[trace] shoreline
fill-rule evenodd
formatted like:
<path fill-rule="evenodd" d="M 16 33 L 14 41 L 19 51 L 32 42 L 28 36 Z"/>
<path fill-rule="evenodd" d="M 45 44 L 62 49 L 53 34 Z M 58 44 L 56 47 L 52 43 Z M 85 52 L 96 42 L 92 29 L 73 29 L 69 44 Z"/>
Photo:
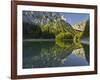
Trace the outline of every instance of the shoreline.
<path fill-rule="evenodd" d="M 30 42 L 37 41 L 35 42 L 44 41 L 55 41 L 55 39 L 24 39 L 23 42 L 27 42 L 25 41 L 29 42 L 32 41 Z M 87 40 L 83 40 L 85 39 L 81 40 L 80 41 L 80 42 L 85 44 L 89 45 L 89 41 Z"/>
<path fill-rule="evenodd" d="M 25 39 L 22 41 L 55 41 L 55 39 Z"/>

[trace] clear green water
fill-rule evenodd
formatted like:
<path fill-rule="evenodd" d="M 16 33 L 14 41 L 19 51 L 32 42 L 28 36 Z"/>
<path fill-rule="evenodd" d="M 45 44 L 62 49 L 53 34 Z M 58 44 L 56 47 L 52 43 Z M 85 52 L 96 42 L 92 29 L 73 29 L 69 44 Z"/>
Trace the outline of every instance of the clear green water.
<path fill-rule="evenodd" d="M 69 67 L 74 66 L 88 66 L 89 64 L 89 45 L 83 44 L 77 43 L 79 44 L 75 44 L 71 42 L 67 43 L 59 43 L 61 44 L 54 42 L 56 41 L 24 41 L 23 44 L 23 68 L 39 68 L 54 67 L 67 67 L 71 66 Z"/>

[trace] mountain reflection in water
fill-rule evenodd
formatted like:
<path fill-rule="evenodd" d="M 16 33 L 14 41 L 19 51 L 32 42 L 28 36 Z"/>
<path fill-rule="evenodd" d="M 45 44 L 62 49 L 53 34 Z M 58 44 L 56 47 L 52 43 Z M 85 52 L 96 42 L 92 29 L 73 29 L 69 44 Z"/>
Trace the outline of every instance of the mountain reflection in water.
<path fill-rule="evenodd" d="M 89 65 L 89 45 L 78 43 L 69 42 L 67 41 L 69 43 L 58 43 L 54 41 L 32 41 L 34 42 L 28 41 L 24 41 L 23 44 L 23 68 L 39 68 L 54 67 L 64 67 L 71 66 L 69 67 L 74 66 L 85 66 Z"/>

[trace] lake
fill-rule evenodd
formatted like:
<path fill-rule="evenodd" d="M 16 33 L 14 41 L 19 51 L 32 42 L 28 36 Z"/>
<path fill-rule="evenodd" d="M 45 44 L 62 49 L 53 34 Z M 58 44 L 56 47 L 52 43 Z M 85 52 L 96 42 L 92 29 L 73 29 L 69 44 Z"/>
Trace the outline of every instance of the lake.
<path fill-rule="evenodd" d="M 23 41 L 23 67 L 24 69 L 31 68 L 40 68 L 55 67 L 66 67 L 81 66 L 88 66 L 89 64 L 89 46 L 88 44 L 84 44 L 80 43 L 76 44 L 72 42 L 66 43 L 64 42 L 60 43 L 56 43 L 56 42 L 52 40 L 53 41 Z"/>

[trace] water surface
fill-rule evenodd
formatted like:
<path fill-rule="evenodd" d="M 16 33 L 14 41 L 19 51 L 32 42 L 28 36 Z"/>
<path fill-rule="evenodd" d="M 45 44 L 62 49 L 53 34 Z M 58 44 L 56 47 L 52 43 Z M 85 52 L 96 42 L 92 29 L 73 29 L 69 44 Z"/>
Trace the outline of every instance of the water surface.
<path fill-rule="evenodd" d="M 70 43 L 70 41 L 68 45 L 67 43 L 65 44 L 59 44 L 54 41 L 23 41 L 23 68 L 40 68 L 55 67 L 67 67 L 71 66 L 69 67 L 76 66 L 88 66 L 89 64 L 89 45 L 85 44 L 78 44 Z"/>

